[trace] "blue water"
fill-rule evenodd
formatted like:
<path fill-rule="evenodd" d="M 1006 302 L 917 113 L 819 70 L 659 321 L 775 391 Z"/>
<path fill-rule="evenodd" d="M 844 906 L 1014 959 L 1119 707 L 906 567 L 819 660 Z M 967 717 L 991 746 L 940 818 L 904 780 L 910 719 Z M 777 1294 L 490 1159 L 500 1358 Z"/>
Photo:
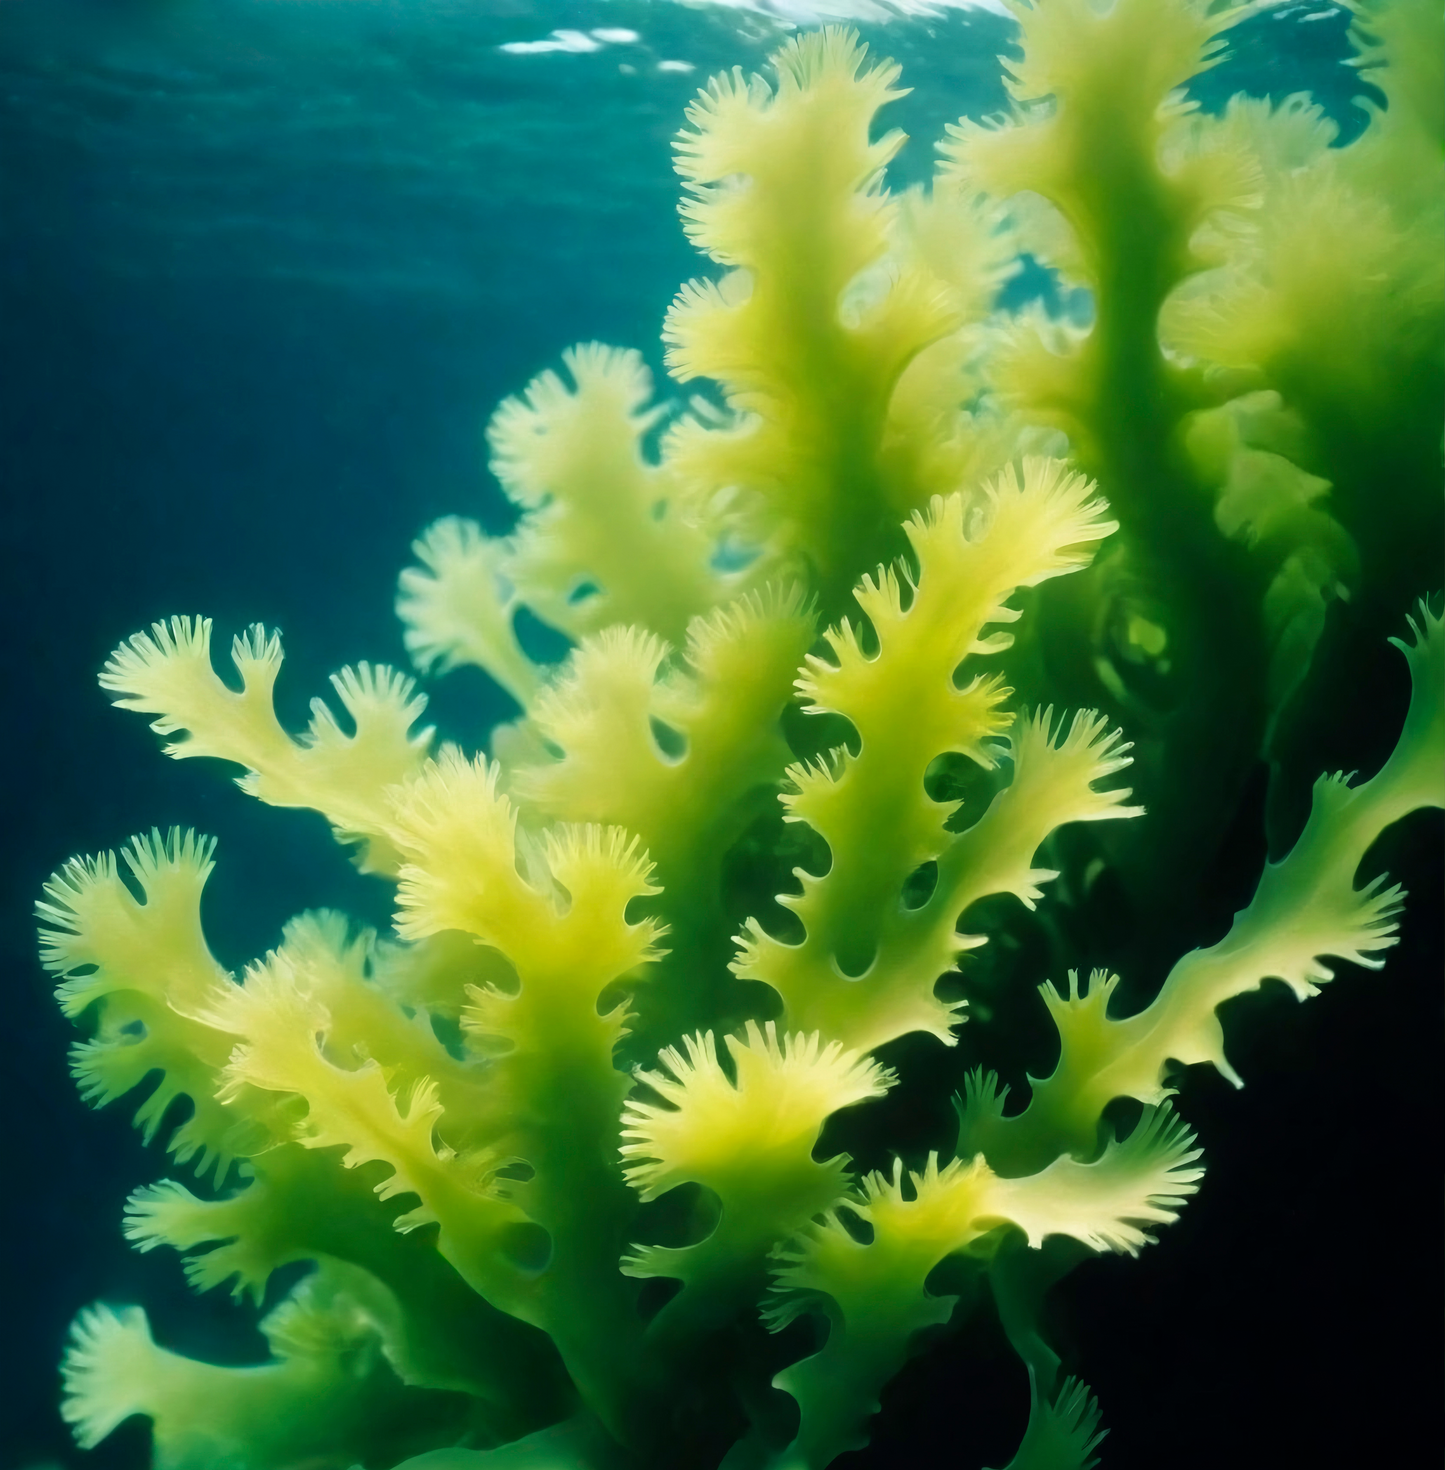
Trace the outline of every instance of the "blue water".
<path fill-rule="evenodd" d="M 94 1297 L 146 1301 L 163 1341 L 213 1358 L 245 1361 L 259 1341 L 224 1299 L 187 1297 L 173 1259 L 133 1256 L 118 1239 L 119 1206 L 133 1185 L 165 1173 L 117 1113 L 94 1117 L 77 1104 L 63 1066 L 68 1037 L 35 964 L 28 908 L 45 874 L 74 852 L 99 850 L 151 825 L 192 824 L 223 839 L 206 918 L 219 958 L 236 965 L 274 943 L 282 919 L 302 908 L 334 903 L 381 922 L 388 895 L 339 863 L 319 819 L 261 812 L 210 770 L 161 760 L 142 721 L 107 709 L 93 678 L 118 639 L 161 615 L 203 611 L 216 619 L 219 642 L 252 620 L 282 627 L 288 641 L 282 705 L 295 718 L 329 671 L 362 657 L 405 663 L 390 600 L 411 537 L 436 515 L 461 511 L 500 529 L 508 513 L 485 471 L 481 429 L 493 405 L 578 339 L 640 346 L 656 365 L 658 322 L 677 284 L 702 268 L 677 226 L 668 144 L 696 87 L 723 66 L 758 67 L 789 30 L 775 13 L 708 5 L 438 0 L 192 0 L 81 5 L 69 0 L 0 0 L 0 522 L 11 603 L 4 642 L 6 828 L 0 891 L 13 1148 L 7 1161 L 5 1339 L 14 1352 L 0 1385 L 0 1470 L 41 1462 L 81 1464 L 54 1415 L 55 1364 L 71 1312 Z M 902 62 L 914 91 L 887 120 L 915 137 L 896 171 L 900 183 L 924 177 L 944 122 L 1003 106 L 996 54 L 1008 46 L 1012 22 L 988 9 L 950 9 L 884 21 L 871 5 L 864 36 Z M 1318 4 L 1275 7 L 1237 33 L 1235 60 L 1200 83 L 1208 107 L 1239 87 L 1282 95 L 1311 84 L 1348 127 L 1354 80 L 1342 68 L 1345 13 Z M 503 703 L 466 674 L 438 687 L 433 710 L 443 730 L 473 744 Z M 84 1463 L 127 1468 L 143 1463 L 145 1433 L 133 1424 Z M 1117 1465 L 1146 1463 L 1148 1444 L 1126 1438 L 1127 1410 L 1115 1403 Z M 1198 1392 L 1228 1395 L 1225 1370 Z"/>

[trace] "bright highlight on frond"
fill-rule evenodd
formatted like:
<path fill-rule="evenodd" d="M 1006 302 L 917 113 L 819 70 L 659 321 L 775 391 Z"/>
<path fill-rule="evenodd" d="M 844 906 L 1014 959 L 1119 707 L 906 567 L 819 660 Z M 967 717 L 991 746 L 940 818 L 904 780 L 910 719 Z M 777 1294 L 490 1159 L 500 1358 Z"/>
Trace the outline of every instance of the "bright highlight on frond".
<path fill-rule="evenodd" d="M 1061 740 L 1052 734 L 1052 715 L 1021 723 L 1012 739 L 1015 776 L 973 828 L 959 836 L 948 828 L 959 804 L 934 801 L 924 783 L 931 764 L 942 754 L 963 754 L 987 769 L 996 764 L 999 738 L 1018 722 L 1004 708 L 1009 692 L 1000 675 L 975 663 L 1008 650 L 1019 612 L 1008 604 L 1014 591 L 1078 569 L 1115 527 L 1092 482 L 1053 460 L 1030 458 L 994 478 L 967 506 L 962 494 L 936 500 L 906 525 L 917 568 L 901 562 L 863 580 L 854 594 L 868 629 L 845 619 L 825 635 L 830 657 L 809 653 L 796 685 L 808 713 L 842 715 L 856 731 L 857 748 L 841 747 L 787 770 L 786 819 L 809 824 L 827 844 L 832 861 L 824 877 L 800 872 L 803 892 L 777 899 L 804 923 L 802 943 L 785 944 L 751 920 L 739 941 L 738 975 L 770 984 L 785 1000 L 789 1026 L 819 1030 L 865 1051 L 915 1029 L 952 1044 L 961 1006 L 937 998 L 935 984 L 978 939 L 957 933 L 957 920 L 971 902 L 993 893 L 1012 892 L 1031 908 L 1050 872 L 1032 868 L 1032 856 L 1049 833 L 1064 822 L 1133 816 L 1124 790 L 1100 791 L 1095 786 L 1127 764 L 1126 744 L 1096 713 L 1078 715 Z M 934 891 L 919 908 L 904 905 L 905 886 L 929 863 L 937 864 Z"/>
<path fill-rule="evenodd" d="M 447 748 L 412 781 L 392 794 L 393 813 L 390 836 L 408 860 L 400 872 L 398 929 L 404 939 L 418 939 L 452 928 L 477 933 L 472 915 L 484 901 L 492 908 L 507 899 L 509 914 L 536 901 L 517 869 L 516 816 L 509 800 L 498 791 L 499 768 L 484 761 L 471 762 L 453 748 Z M 490 940 L 490 930 L 484 929 L 477 937 Z"/>
<path fill-rule="evenodd" d="M 36 911 L 43 924 L 40 955 L 46 969 L 63 978 L 57 993 L 63 1013 L 74 1019 L 96 1000 L 116 990 L 144 992 L 186 1011 L 201 1006 L 227 977 L 208 952 L 200 923 L 200 894 L 214 867 L 215 841 L 186 829 L 135 837 L 119 856 L 142 892 L 139 903 L 121 877 L 115 853 L 71 861 L 47 883 Z"/>
<path fill-rule="evenodd" d="M 62 1371 L 65 1393 L 61 1409 L 62 1417 L 74 1427 L 75 1438 L 82 1449 L 92 1449 L 125 1420 L 142 1409 L 148 1402 L 149 1378 L 156 1352 L 144 1310 L 132 1306 L 117 1312 L 102 1304 L 82 1312 L 71 1329 L 71 1340 Z"/>
<path fill-rule="evenodd" d="M 807 1164 L 824 1120 L 837 1110 L 883 1094 L 896 1080 L 895 1074 L 835 1042 L 824 1044 L 818 1034 L 779 1036 L 773 1022 L 764 1029 L 749 1021 L 744 1036 L 724 1038 L 736 1077 L 730 1080 L 719 1059 L 713 1033 L 684 1038 L 684 1051 L 668 1047 L 658 1058 L 665 1071 L 640 1070 L 636 1077 L 664 1099 L 666 1107 L 631 1098 L 623 1117 L 625 1176 L 649 1200 L 682 1182 L 701 1182 L 726 1197 L 738 1175 Z"/>
<path fill-rule="evenodd" d="M 1024 1232 L 1031 1246 L 1040 1246 L 1048 1235 L 1069 1235 L 1095 1250 L 1134 1254 L 1155 1240 L 1146 1227 L 1172 1223 L 1204 1174 L 1193 1132 L 1166 1105 L 1148 1108 L 1126 1140 L 1111 1142 L 1097 1161 L 1085 1164 L 1065 1155 L 1034 1176 L 997 1182 L 990 1198 L 992 1209 Z"/>
<path fill-rule="evenodd" d="M 232 987 L 230 978 L 209 952 L 200 923 L 200 895 L 213 866 L 214 842 L 186 829 L 135 837 L 120 856 L 142 896 L 140 902 L 124 879 L 114 852 L 72 860 L 48 882 L 40 904 L 42 963 L 60 978 L 56 997 L 66 1016 L 91 1023 L 91 1035 L 71 1049 L 71 1070 L 83 1099 L 100 1108 L 159 1077 L 137 1108 L 134 1121 L 147 1144 L 157 1135 L 174 1100 L 188 1097 L 193 1113 L 169 1133 L 168 1148 L 179 1163 L 193 1162 L 199 1175 L 214 1170 L 218 1183 L 257 1135 L 250 1120 L 228 1112 L 214 1097 L 218 1075 L 234 1039 L 206 1023 L 205 1012 Z"/>
<path fill-rule="evenodd" d="M 576 639 L 614 624 L 634 622 L 671 639 L 680 639 L 688 620 L 724 597 L 730 579 L 714 570 L 711 532 L 666 464 L 652 465 L 643 449 L 665 409 L 651 405 L 652 379 L 639 353 L 586 343 L 562 355 L 571 385 L 551 370 L 538 375 L 520 397 L 504 401 L 488 426 L 492 471 L 524 513 L 499 567 L 518 595 L 541 619 Z"/>
<path fill-rule="evenodd" d="M 239 693 L 228 688 L 213 670 L 210 655 L 211 620 L 180 617 L 154 624 L 149 634 L 138 632 L 112 654 L 99 680 L 119 707 L 157 715 L 151 726 L 160 735 L 179 736 L 163 748 L 175 758 L 202 756 L 223 759 L 247 768 L 238 785 L 270 805 L 312 807 L 322 812 L 344 839 L 363 841 L 377 836 L 386 807 L 383 791 L 414 773 L 431 743 L 431 730 L 410 733 L 426 707 L 412 680 L 387 667 L 363 663 L 331 676 L 335 694 L 356 728 L 347 736 L 323 701 L 312 700 L 312 722 L 299 738 L 286 733 L 276 719 L 271 696 L 282 660 L 280 637 L 257 624 L 233 641 L 232 660 L 243 684 Z M 387 866 L 390 854 L 378 849 L 365 860 L 372 866 Z"/>
<path fill-rule="evenodd" d="M 541 683 L 540 671 L 519 647 L 512 622 L 519 603 L 515 589 L 506 578 L 508 542 L 486 536 L 475 522 L 449 516 L 434 523 L 411 547 L 421 566 L 404 569 L 400 576 L 396 610 L 406 627 L 403 641 L 417 668 L 423 673 L 444 672 L 468 664 L 482 668 L 525 708 Z"/>

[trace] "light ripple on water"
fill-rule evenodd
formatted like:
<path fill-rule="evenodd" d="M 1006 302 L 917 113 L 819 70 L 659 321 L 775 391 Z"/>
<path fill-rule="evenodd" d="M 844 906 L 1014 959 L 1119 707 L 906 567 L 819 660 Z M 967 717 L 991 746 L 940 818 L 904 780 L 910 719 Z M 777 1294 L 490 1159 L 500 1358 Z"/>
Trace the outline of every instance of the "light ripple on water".
<path fill-rule="evenodd" d="M 919 138 L 901 161 L 905 177 L 927 172 L 929 139 L 961 111 L 984 112 L 1002 105 L 994 56 L 1008 38 L 999 0 L 723 0 L 699 6 L 618 0 L 503 5 L 457 0 L 214 0 L 126 10 L 122 19 L 75 0 L 8 0 L 0 9 L 0 98 L 14 127 L 62 147 L 60 157 L 76 163 L 94 265 L 112 273 L 303 279 L 349 289 L 475 298 L 480 279 L 497 270 L 508 240 L 542 251 L 533 264 L 560 269 L 598 232 L 621 228 L 623 219 L 669 230 L 676 187 L 667 144 L 700 80 L 724 66 L 757 66 L 795 23 L 850 18 L 904 62 L 915 93 L 891 118 Z M 1278 6 L 1276 16 L 1314 20 L 1326 11 L 1299 4 Z"/>

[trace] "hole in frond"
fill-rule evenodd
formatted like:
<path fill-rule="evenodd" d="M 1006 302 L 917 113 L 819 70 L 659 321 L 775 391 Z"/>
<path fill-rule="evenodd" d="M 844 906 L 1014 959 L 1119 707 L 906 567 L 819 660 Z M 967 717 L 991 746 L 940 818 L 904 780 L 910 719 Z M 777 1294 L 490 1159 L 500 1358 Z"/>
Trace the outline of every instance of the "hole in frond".
<path fill-rule="evenodd" d="M 877 954 L 877 940 L 871 935 L 846 937 L 839 945 L 834 956 L 838 968 L 847 979 L 854 980 L 862 978 L 872 966 Z"/>
<path fill-rule="evenodd" d="M 872 1245 L 876 1233 L 872 1222 L 846 1206 L 837 1210 L 838 1221 L 847 1234 L 855 1241 L 862 1245 Z"/>
<path fill-rule="evenodd" d="M 677 1186 L 658 1198 L 640 1206 L 634 1236 L 636 1244 L 679 1249 L 697 1244 L 711 1236 L 721 1218 L 723 1202 L 715 1192 L 696 1182 L 689 1182 Z"/>
<path fill-rule="evenodd" d="M 679 1279 L 667 1277 L 648 1277 L 641 1282 L 637 1297 L 637 1309 L 639 1317 L 645 1322 L 651 1320 L 683 1289 L 684 1283 Z"/>
<path fill-rule="evenodd" d="M 535 1177 L 535 1169 L 529 1162 L 523 1159 L 513 1159 L 495 1171 L 494 1178 L 518 1182 L 528 1182 Z"/>
<path fill-rule="evenodd" d="M 513 614 L 513 630 L 520 646 L 528 658 L 537 663 L 550 664 L 561 662 L 567 655 L 573 645 L 566 635 L 541 620 L 522 604 Z"/>
<path fill-rule="evenodd" d="M 500 951 L 489 945 L 476 944 L 467 969 L 472 971 L 473 965 L 478 973 L 467 973 L 464 978 L 469 983 L 486 985 L 502 993 L 511 996 L 520 992 L 520 978 L 512 961 Z"/>
<path fill-rule="evenodd" d="M 453 1060 L 464 1062 L 467 1058 L 466 1044 L 458 1018 L 432 1013 L 427 1013 L 431 1031 L 439 1043 Z"/>
<path fill-rule="evenodd" d="M 637 985 L 637 972 L 632 975 L 620 978 L 603 987 L 596 1002 L 596 1013 L 602 1017 L 607 1017 L 620 1008 L 630 1007 Z"/>
<path fill-rule="evenodd" d="M 859 614 L 855 620 L 855 629 L 859 648 L 867 659 L 872 660 L 878 656 L 881 646 L 879 638 L 871 619 Z"/>
<path fill-rule="evenodd" d="M 936 860 L 929 859 L 912 872 L 904 882 L 901 897 L 904 910 L 915 910 L 924 906 L 932 896 L 936 888 L 938 879 L 938 865 Z"/>
<path fill-rule="evenodd" d="M 724 536 L 715 548 L 710 559 L 710 569 L 722 575 L 726 575 L 744 570 L 756 560 L 760 553 L 757 547 Z"/>
<path fill-rule="evenodd" d="M 1000 773 L 997 769 L 990 771 L 968 756 L 959 752 L 946 752 L 936 757 L 929 765 L 924 776 L 925 794 L 939 804 L 962 804 L 946 820 L 946 830 L 955 833 L 966 830 L 978 820 L 1003 784 Z"/>
<path fill-rule="evenodd" d="M 573 587 L 571 591 L 567 594 L 566 601 L 569 606 L 579 606 L 599 596 L 601 592 L 600 585 L 593 581 L 585 580 Z"/>
<path fill-rule="evenodd" d="M 540 1225 L 530 1221 L 512 1223 L 501 1232 L 499 1243 L 501 1254 L 512 1264 L 521 1270 L 535 1273 L 544 1270 L 550 1262 L 552 1251 L 551 1235 Z"/>
<path fill-rule="evenodd" d="M 653 740 L 658 750 L 669 764 L 678 764 L 686 757 L 688 750 L 688 741 L 684 734 L 654 717 L 650 717 L 649 722 Z"/>

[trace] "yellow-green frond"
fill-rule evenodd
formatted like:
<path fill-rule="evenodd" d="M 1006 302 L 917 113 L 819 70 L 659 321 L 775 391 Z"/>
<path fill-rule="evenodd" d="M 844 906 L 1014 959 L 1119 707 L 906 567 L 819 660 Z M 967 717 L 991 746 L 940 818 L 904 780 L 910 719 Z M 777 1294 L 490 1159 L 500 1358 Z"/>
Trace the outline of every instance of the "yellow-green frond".
<path fill-rule="evenodd" d="M 661 1096 L 666 1107 L 633 1098 L 624 1114 L 622 1156 L 631 1161 L 625 1170 L 628 1180 L 649 1200 L 682 1182 L 701 1182 L 726 1200 L 754 1174 L 765 1177 L 783 1170 L 810 1171 L 812 1151 L 824 1120 L 839 1109 L 882 1094 L 897 1078 L 878 1064 L 814 1034 L 778 1036 L 774 1022 L 762 1029 L 749 1021 L 744 1037 L 725 1037 L 735 1076 L 729 1079 L 719 1059 L 713 1033 L 684 1038 L 684 1051 L 668 1047 L 658 1058 L 666 1071 L 639 1071 L 637 1078 Z"/>
<path fill-rule="evenodd" d="M 1040 1246 L 1049 1235 L 1068 1235 L 1094 1250 L 1134 1254 L 1154 1240 L 1147 1227 L 1172 1223 L 1204 1174 L 1193 1132 L 1167 1105 L 1148 1108 L 1126 1140 L 1110 1142 L 1099 1159 L 1087 1164 L 1065 1154 L 1033 1176 L 996 1181 L 990 1193 L 990 1208 L 1023 1231 L 1031 1246 Z"/>
<path fill-rule="evenodd" d="M 1041 1392 L 1034 1371 L 1030 1369 L 1030 1415 L 1026 1430 L 1017 1452 L 1004 1470 L 1091 1470 L 1100 1463 L 1096 1451 L 1107 1432 L 1100 1427 L 1101 1416 L 1097 1400 L 1082 1382 L 1071 1377 L 1065 1379 L 1052 1398 Z"/>
<path fill-rule="evenodd" d="M 1030 458 L 987 485 L 967 506 L 959 494 L 935 502 L 906 525 L 917 568 L 902 562 L 863 579 L 855 594 L 867 628 L 845 619 L 826 633 L 829 656 L 809 655 L 797 685 L 810 713 L 844 715 L 856 732 L 857 750 L 843 747 L 790 767 L 783 801 L 789 821 L 806 821 L 827 843 L 831 861 L 826 875 L 798 872 L 803 892 L 778 898 L 803 921 L 802 942 L 783 942 L 753 922 L 739 941 L 738 975 L 772 985 L 783 997 L 789 1023 L 867 1050 L 910 1030 L 926 1030 L 951 1045 L 960 1007 L 935 996 L 936 981 L 975 940 L 955 932 L 961 909 L 990 892 L 1012 891 L 1031 904 L 1044 877 L 1030 866 L 1037 845 L 1061 822 L 1133 815 L 1120 790 L 1100 791 L 1094 785 L 1127 764 L 1126 747 L 1096 714 L 1078 716 L 1063 739 L 1054 739 L 1051 718 L 1023 722 L 1014 736 L 1015 781 L 971 832 L 958 836 L 947 828 L 957 804 L 933 800 L 924 783 L 930 766 L 941 754 L 960 753 L 989 768 L 998 760 L 997 739 L 1012 725 L 1003 678 L 970 661 L 1003 652 L 1013 640 L 1005 628 L 1020 617 L 1007 601 L 1014 591 L 1087 565 L 1098 542 L 1115 528 L 1091 481 L 1053 460 Z M 933 891 L 921 905 L 905 902 L 906 884 L 930 864 L 937 864 Z"/>
<path fill-rule="evenodd" d="M 720 420 L 702 411 L 682 420 L 665 441 L 664 454 L 695 505 L 723 498 L 738 509 L 747 538 L 762 551 L 765 568 L 801 558 L 817 568 L 826 605 L 834 607 L 872 556 L 874 539 L 923 498 L 898 459 L 886 467 L 881 453 L 888 402 L 901 375 L 920 352 L 961 325 L 960 299 L 919 252 L 894 255 L 894 204 L 882 186 L 882 171 L 903 140 L 899 133 L 872 138 L 875 113 L 895 96 L 896 66 L 870 66 L 855 34 L 829 29 L 790 42 L 772 58 L 777 86 L 735 72 L 714 78 L 688 112 L 690 126 L 677 140 L 677 165 L 688 193 L 681 210 L 690 238 L 730 272 L 718 282 L 691 283 L 678 294 L 664 328 L 668 366 L 679 380 L 716 379 L 734 415 Z"/>
<path fill-rule="evenodd" d="M 150 1401 L 151 1383 L 158 1355 L 144 1310 L 133 1306 L 116 1311 L 102 1303 L 82 1311 L 73 1325 L 62 1369 L 64 1392 L 60 1411 L 82 1449 L 91 1449 L 129 1417 L 144 1410 Z"/>
<path fill-rule="evenodd" d="M 411 548 L 421 566 L 406 568 L 400 575 L 396 612 L 405 626 L 404 643 L 419 671 L 444 673 L 463 664 L 480 667 L 526 709 L 541 683 L 540 670 L 519 647 L 513 622 L 518 603 L 515 589 L 506 576 L 510 542 L 487 536 L 475 522 L 450 516 L 432 524 Z"/>
<path fill-rule="evenodd" d="M 652 405 L 651 377 L 639 354 L 592 343 L 572 348 L 563 355 L 571 386 L 552 370 L 540 374 L 521 397 L 504 401 L 488 428 L 493 470 L 510 497 L 526 509 L 500 570 L 520 598 L 542 619 L 575 639 L 617 623 L 634 623 L 679 640 L 689 618 L 705 610 L 726 593 L 729 579 L 713 569 L 713 534 L 692 512 L 666 464 L 650 463 L 643 444 L 664 410 Z"/>
<path fill-rule="evenodd" d="M 74 860 L 51 879 L 39 904 L 42 963 L 62 978 L 56 995 L 66 1016 L 94 1025 L 90 1036 L 71 1049 L 71 1070 L 83 1100 L 102 1108 L 152 1079 L 155 1084 L 136 1109 L 134 1121 L 149 1144 L 177 1097 L 191 1099 L 192 1115 L 174 1127 L 166 1144 L 179 1163 L 193 1161 L 200 1174 L 214 1169 L 219 1181 L 235 1157 L 259 1141 L 252 1120 L 242 1111 L 225 1110 L 214 1097 L 218 1077 L 234 1038 L 207 1023 L 206 1010 L 232 988 L 230 978 L 211 956 L 200 925 L 200 896 L 212 866 L 213 842 L 184 830 L 135 838 L 120 854 L 141 894 L 141 902 L 122 878 L 115 853 Z"/>
<path fill-rule="evenodd" d="M 181 735 L 164 747 L 174 757 L 208 756 L 245 766 L 239 785 L 271 805 L 311 807 L 321 811 L 345 839 L 375 836 L 386 809 L 382 791 L 414 772 L 431 742 L 431 730 L 410 734 L 426 705 L 410 680 L 383 666 L 359 665 L 331 677 L 334 690 L 355 724 L 355 734 L 346 736 L 325 704 L 313 700 L 311 724 L 301 738 L 291 736 L 278 723 L 271 698 L 283 656 L 279 636 L 256 625 L 233 641 L 232 659 L 243 684 L 240 693 L 229 689 L 211 667 L 209 620 L 177 618 L 154 624 L 150 633 L 137 633 L 113 653 L 99 679 L 119 707 L 157 715 L 151 726 L 160 735 Z M 384 866 L 388 855 L 378 850 L 371 858 Z"/>
<path fill-rule="evenodd" d="M 394 812 L 388 834 L 407 860 L 400 872 L 398 932 L 407 940 L 418 940 L 446 930 L 463 930 L 506 951 L 508 939 L 517 931 L 540 921 L 545 900 L 523 880 L 517 868 L 516 815 L 510 801 L 497 790 L 498 768 L 482 759 L 469 762 L 459 751 L 447 749 L 393 796 Z"/>
<path fill-rule="evenodd" d="M 687 883 L 696 853 L 726 847 L 740 825 L 743 799 L 757 787 L 778 779 L 789 756 L 778 725 L 799 662 L 814 633 L 812 612 L 799 590 L 767 588 L 722 606 L 690 624 L 684 662 L 672 662 L 666 644 L 637 628 L 615 628 L 583 641 L 534 714 L 539 732 L 561 755 L 517 770 L 513 786 L 527 806 L 557 818 L 617 824 L 639 835 L 658 864 L 661 880 L 674 887 Z M 679 901 L 694 902 L 698 895 L 679 895 Z"/>
<path fill-rule="evenodd" d="M 64 1014 L 75 1019 L 94 1001 L 116 990 L 136 991 L 190 1014 L 201 1008 L 228 977 L 208 951 L 200 920 L 200 894 L 214 866 L 215 841 L 180 828 L 134 837 L 119 855 L 142 893 L 139 902 L 121 876 L 114 852 L 71 861 L 48 881 L 36 910 L 41 920 L 41 959 L 46 969 L 62 978 L 56 994 Z"/>

